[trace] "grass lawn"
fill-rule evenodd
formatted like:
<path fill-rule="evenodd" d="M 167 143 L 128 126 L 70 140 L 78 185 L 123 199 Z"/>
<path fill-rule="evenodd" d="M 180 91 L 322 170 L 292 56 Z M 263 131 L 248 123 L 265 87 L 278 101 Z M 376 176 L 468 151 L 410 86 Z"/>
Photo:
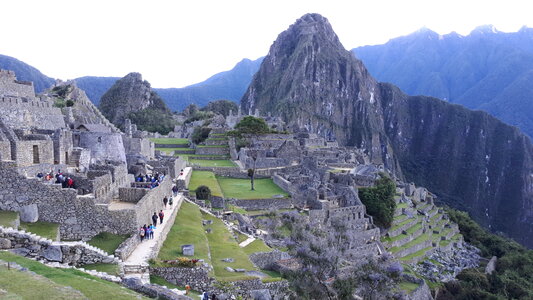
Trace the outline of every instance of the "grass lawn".
<path fill-rule="evenodd" d="M 393 247 L 389 249 L 390 252 L 395 253 L 402 250 L 406 249 L 423 242 L 431 238 L 429 234 L 425 233 L 426 234 L 422 234 L 413 240 L 401 246 L 397 247 Z"/>
<path fill-rule="evenodd" d="M 195 258 L 203 259 L 207 262 L 209 262 L 208 251 L 208 243 L 205 232 L 205 228 L 202 224 L 202 214 L 197 206 L 185 201 L 182 204 L 174 223 L 159 253 L 158 258 L 160 260 L 172 260 L 182 256 L 181 245 L 188 244 L 193 244 L 195 248 Z"/>
<path fill-rule="evenodd" d="M 255 179 L 254 181 L 255 191 L 250 190 L 250 179 L 242 179 L 221 177 L 217 177 L 219 183 L 223 193 L 225 197 L 229 198 L 244 199 L 259 199 L 270 198 L 275 195 L 283 195 L 286 197 L 289 195 L 285 192 L 278 186 L 269 178 L 261 179 Z"/>
<path fill-rule="evenodd" d="M 59 224 L 55 223 L 43 222 L 39 221 L 34 223 L 29 223 L 21 222 L 20 229 L 24 230 L 24 231 L 33 233 L 42 237 L 44 237 L 52 240 L 56 240 L 58 235 L 59 228 Z"/>
<path fill-rule="evenodd" d="M 403 281 L 399 283 L 399 287 L 403 290 L 408 292 L 409 293 L 413 292 L 419 285 L 415 283 L 412 283 L 407 281 Z"/>
<path fill-rule="evenodd" d="M 176 151 L 177 152 L 181 151 L 182 152 L 186 152 L 189 154 L 193 154 L 195 153 L 195 149 L 187 148 L 155 148 L 155 150 L 158 150 L 163 152 L 168 153 L 172 151 Z M 184 154 L 176 153 L 175 156 L 183 155 Z"/>
<path fill-rule="evenodd" d="M 209 171 L 199 171 L 193 170 L 191 178 L 188 189 L 192 192 L 195 192 L 196 188 L 202 185 L 205 185 L 209 187 L 213 196 L 218 196 L 222 197 L 223 195 L 221 188 L 214 173 Z"/>
<path fill-rule="evenodd" d="M 225 267 L 229 266 L 234 269 L 241 268 L 248 270 L 255 270 L 254 266 L 250 261 L 248 256 L 237 243 L 222 221 L 215 217 L 207 214 L 203 214 L 204 219 L 212 220 L 213 224 L 205 226 L 211 228 L 212 232 L 206 235 L 209 242 L 209 247 L 211 255 L 211 260 L 214 270 L 215 276 L 218 280 L 229 281 L 244 279 L 242 278 L 247 276 L 242 273 L 225 271 Z M 221 261 L 226 258 L 233 258 L 235 262 L 229 263 Z"/>
<path fill-rule="evenodd" d="M 130 235 L 119 235 L 103 232 L 93 237 L 90 241 L 86 242 L 91 245 L 99 248 L 105 251 L 109 254 L 113 254 L 120 244 L 126 240 Z"/>
<path fill-rule="evenodd" d="M 248 236 L 245 235 L 237 231 L 234 231 L 234 233 L 237 237 L 237 243 L 239 243 L 239 245 L 242 241 L 243 242 L 248 239 Z"/>
<path fill-rule="evenodd" d="M 274 249 L 272 249 L 265 244 L 263 240 L 259 239 L 257 239 L 245 247 L 242 248 L 246 254 L 250 255 L 257 252 L 270 252 Z"/>
<path fill-rule="evenodd" d="M 198 145 L 197 148 L 227 148 L 230 146 L 226 145 Z"/>
<path fill-rule="evenodd" d="M 205 160 L 189 159 L 189 163 L 203 167 L 235 167 L 236 165 L 230 160 Z"/>
<path fill-rule="evenodd" d="M 17 212 L 7 211 L 0 211 L 0 226 L 9 227 L 14 227 L 17 217 L 18 213 Z"/>
<path fill-rule="evenodd" d="M 426 254 L 426 252 L 434 248 L 432 247 L 428 247 L 411 254 L 404 257 L 399 258 L 400 261 L 408 261 L 416 257 L 421 256 Z"/>
<path fill-rule="evenodd" d="M 185 144 L 189 144 L 189 140 L 188 139 L 178 138 L 150 138 L 150 142 L 151 141 L 157 144 L 171 144 L 175 145 L 177 144 L 181 145 Z"/>
<path fill-rule="evenodd" d="M 26 272 L 21 272 L 16 270 L 0 267 L 0 285 L 3 290 L 7 291 L 7 296 L 0 290 L 0 298 L 15 299 L 99 299 L 103 300 L 112 299 L 149 299 L 117 284 L 103 280 L 74 269 L 57 269 L 46 266 L 38 262 L 27 259 L 4 251 L 0 251 L 0 259 L 6 261 L 14 262 L 36 273 L 36 275 Z"/>
<path fill-rule="evenodd" d="M 94 270 L 96 271 L 108 273 L 108 274 L 118 276 L 119 274 L 119 268 L 118 264 L 117 264 L 97 263 L 99 264 L 94 264 L 84 265 L 83 268 L 89 270 Z"/>

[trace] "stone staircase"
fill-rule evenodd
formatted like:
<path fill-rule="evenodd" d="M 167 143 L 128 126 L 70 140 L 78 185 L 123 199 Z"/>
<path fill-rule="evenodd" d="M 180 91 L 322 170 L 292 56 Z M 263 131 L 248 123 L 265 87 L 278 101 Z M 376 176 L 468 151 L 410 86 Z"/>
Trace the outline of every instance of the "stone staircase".
<path fill-rule="evenodd" d="M 69 158 L 68 165 L 70 167 L 79 167 L 80 163 L 81 154 L 82 150 L 80 147 L 80 149 L 74 148 Z"/>

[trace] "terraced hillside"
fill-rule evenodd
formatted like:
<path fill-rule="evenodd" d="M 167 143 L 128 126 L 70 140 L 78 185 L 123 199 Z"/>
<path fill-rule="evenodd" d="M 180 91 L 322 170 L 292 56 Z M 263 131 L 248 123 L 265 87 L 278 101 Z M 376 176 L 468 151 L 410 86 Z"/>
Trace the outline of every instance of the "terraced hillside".
<path fill-rule="evenodd" d="M 394 219 L 392 226 L 381 240 L 385 246 L 396 258 L 403 262 L 410 264 L 414 264 L 423 260 L 435 251 L 438 250 L 445 252 L 449 251 L 451 247 L 460 246 L 463 242 L 463 238 L 459 231 L 457 224 L 450 221 L 448 217 L 441 208 L 436 207 L 431 196 L 420 199 L 406 196 L 403 190 L 399 189 L 395 199 L 397 204 Z"/>

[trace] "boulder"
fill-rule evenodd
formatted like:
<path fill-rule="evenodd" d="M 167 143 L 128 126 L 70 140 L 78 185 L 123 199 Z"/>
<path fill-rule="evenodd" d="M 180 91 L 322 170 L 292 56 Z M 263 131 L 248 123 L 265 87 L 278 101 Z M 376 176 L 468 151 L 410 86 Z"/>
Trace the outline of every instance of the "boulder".
<path fill-rule="evenodd" d="M 234 259 L 233 258 L 226 258 L 221 260 L 224 262 L 230 263 L 234 262 Z"/>
<path fill-rule="evenodd" d="M 186 245 L 182 245 L 182 254 L 186 256 L 194 256 L 194 245 L 188 244 Z"/>
<path fill-rule="evenodd" d="M 53 261 L 62 262 L 63 258 L 63 256 L 62 251 L 60 246 L 52 245 L 49 246 L 42 250 L 41 255 L 46 259 L 50 261 Z"/>
<path fill-rule="evenodd" d="M 235 272 L 235 270 L 233 268 L 229 267 L 225 267 L 225 270 L 229 272 Z"/>
<path fill-rule="evenodd" d="M 10 249 L 11 247 L 11 241 L 8 239 L 4 238 L 0 238 L 0 249 Z"/>
<path fill-rule="evenodd" d="M 20 220 L 23 222 L 28 222 L 32 223 L 38 221 L 39 216 L 38 213 L 38 208 L 36 204 L 32 204 L 25 206 L 21 207 L 19 211 L 20 215 Z"/>

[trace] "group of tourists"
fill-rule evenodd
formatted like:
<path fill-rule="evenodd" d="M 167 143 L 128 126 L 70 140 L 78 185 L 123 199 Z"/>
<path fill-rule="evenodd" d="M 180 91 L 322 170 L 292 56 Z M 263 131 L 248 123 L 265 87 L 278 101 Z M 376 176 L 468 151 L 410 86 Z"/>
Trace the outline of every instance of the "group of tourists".
<path fill-rule="evenodd" d="M 140 231 L 139 231 L 141 242 L 145 239 L 153 239 L 154 236 L 154 232 L 156 228 L 157 227 L 153 224 L 148 225 L 148 227 L 145 223 L 141 228 L 140 226 Z"/>
<path fill-rule="evenodd" d="M 54 175 L 54 171 L 52 170 L 48 173 L 46 175 L 41 172 L 37 173 L 36 177 L 42 180 L 51 181 L 55 178 L 55 184 L 61 184 L 63 189 L 64 188 L 75 188 L 75 184 L 74 180 L 70 177 L 63 174 L 60 169 Z"/>

